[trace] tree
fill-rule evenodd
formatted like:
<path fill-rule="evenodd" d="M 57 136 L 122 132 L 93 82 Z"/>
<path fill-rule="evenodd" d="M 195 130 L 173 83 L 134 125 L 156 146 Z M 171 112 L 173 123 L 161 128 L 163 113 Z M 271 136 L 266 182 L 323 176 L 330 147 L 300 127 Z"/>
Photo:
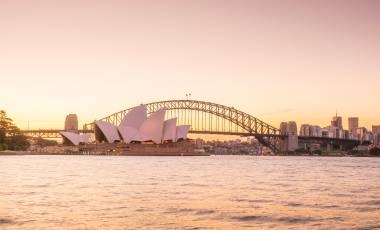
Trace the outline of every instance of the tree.
<path fill-rule="evenodd" d="M 7 116 L 5 111 L 4 110 L 0 110 L 0 143 L 4 143 L 6 138 L 7 132 L 8 129 L 10 124 L 12 124 L 13 121 L 9 118 Z"/>
<path fill-rule="evenodd" d="M 22 135 L 15 135 L 8 138 L 8 148 L 11 150 L 26 150 L 30 145 L 29 141 L 28 141 L 26 136 Z"/>
<path fill-rule="evenodd" d="M 14 124 L 12 119 L 8 117 L 5 111 L 4 110 L 0 110 L 0 149 L 3 150 L 9 149 L 12 150 L 25 150 L 31 145 L 28 141 L 26 136 L 22 135 L 19 128 Z"/>
<path fill-rule="evenodd" d="M 48 140 L 41 138 L 40 138 L 36 139 L 36 141 L 35 145 L 36 145 L 40 147 L 54 146 L 58 145 L 58 142 L 53 140 Z"/>

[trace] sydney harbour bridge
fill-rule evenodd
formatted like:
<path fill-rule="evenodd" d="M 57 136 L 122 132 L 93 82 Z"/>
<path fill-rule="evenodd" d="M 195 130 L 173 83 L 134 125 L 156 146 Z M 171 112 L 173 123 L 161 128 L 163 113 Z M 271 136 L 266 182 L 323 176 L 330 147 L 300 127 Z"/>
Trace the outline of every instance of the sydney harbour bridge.
<path fill-rule="evenodd" d="M 280 129 L 273 126 L 249 114 L 229 106 L 209 102 L 194 100 L 170 100 L 166 101 L 153 102 L 146 104 L 148 114 L 152 113 L 162 108 L 166 108 L 166 119 L 177 117 L 177 125 L 191 125 L 190 133 L 199 134 L 224 135 L 250 136 L 255 138 L 264 146 L 269 147 L 272 151 L 276 152 L 280 149 L 281 142 L 285 141 L 288 137 L 288 133 L 281 133 Z M 304 137 L 300 136 L 297 138 L 305 143 L 315 143 L 335 145 L 352 147 L 361 143 L 356 140 L 341 139 L 322 137 Z M 61 138 L 59 132 L 64 130 L 44 129 L 36 130 L 24 130 L 21 132 L 30 137 L 53 138 Z M 118 126 L 121 122 L 123 118 L 133 107 L 132 107 L 107 116 L 98 120 L 106 121 Z M 84 125 L 82 130 L 78 130 L 82 133 L 94 133 L 94 121 Z"/>

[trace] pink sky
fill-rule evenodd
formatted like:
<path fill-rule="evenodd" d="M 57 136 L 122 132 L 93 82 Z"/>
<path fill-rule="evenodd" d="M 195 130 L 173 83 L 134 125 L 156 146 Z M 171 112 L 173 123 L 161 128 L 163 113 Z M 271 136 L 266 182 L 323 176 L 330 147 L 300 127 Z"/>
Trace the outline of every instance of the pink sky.
<path fill-rule="evenodd" d="M 373 124 L 380 124 L 379 90 L 380 84 L 380 1 L 236 1 L 105 1 L 0 0 L 0 108 L 6 110 L 21 128 L 26 128 L 29 120 L 31 128 L 61 128 L 67 113 L 78 113 L 81 124 L 138 104 L 167 99 L 182 99 L 187 92 L 191 92 L 194 99 L 209 101 L 233 106 L 276 126 L 283 120 L 296 120 L 298 124 L 307 123 L 327 125 L 337 109 L 346 122 L 347 116 L 359 116 L 361 125 L 369 127 Z"/>

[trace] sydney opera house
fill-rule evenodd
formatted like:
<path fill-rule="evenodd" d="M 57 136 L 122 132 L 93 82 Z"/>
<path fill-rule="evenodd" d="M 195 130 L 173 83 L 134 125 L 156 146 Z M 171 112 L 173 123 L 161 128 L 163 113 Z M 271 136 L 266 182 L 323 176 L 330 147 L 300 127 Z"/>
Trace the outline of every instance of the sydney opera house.
<path fill-rule="evenodd" d="M 97 143 L 117 143 L 122 142 L 127 144 L 132 143 L 149 143 L 160 144 L 168 142 L 176 142 L 180 140 L 187 139 L 187 137 L 190 127 L 189 125 L 177 125 L 177 118 L 165 120 L 166 109 L 161 109 L 153 113 L 148 116 L 147 112 L 147 108 L 145 105 L 141 105 L 134 108 L 126 114 L 119 126 L 116 126 L 111 123 L 104 121 L 95 121 L 95 138 Z M 81 135 L 74 132 L 65 131 L 61 133 L 65 142 L 74 145 L 78 145 L 82 143 L 89 143 L 91 139 L 91 134 L 83 134 Z"/>

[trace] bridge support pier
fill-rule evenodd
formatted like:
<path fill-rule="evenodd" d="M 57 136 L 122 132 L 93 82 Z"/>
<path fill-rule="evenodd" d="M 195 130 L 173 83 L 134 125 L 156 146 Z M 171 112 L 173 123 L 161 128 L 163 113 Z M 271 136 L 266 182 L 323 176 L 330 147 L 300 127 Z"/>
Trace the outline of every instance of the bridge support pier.
<path fill-rule="evenodd" d="M 296 122 L 292 121 L 288 121 L 290 122 L 282 122 L 280 126 L 280 132 L 281 134 L 286 136 L 287 137 L 282 140 L 281 141 L 281 151 L 284 152 L 292 152 L 298 149 L 298 140 L 297 127 Z"/>

